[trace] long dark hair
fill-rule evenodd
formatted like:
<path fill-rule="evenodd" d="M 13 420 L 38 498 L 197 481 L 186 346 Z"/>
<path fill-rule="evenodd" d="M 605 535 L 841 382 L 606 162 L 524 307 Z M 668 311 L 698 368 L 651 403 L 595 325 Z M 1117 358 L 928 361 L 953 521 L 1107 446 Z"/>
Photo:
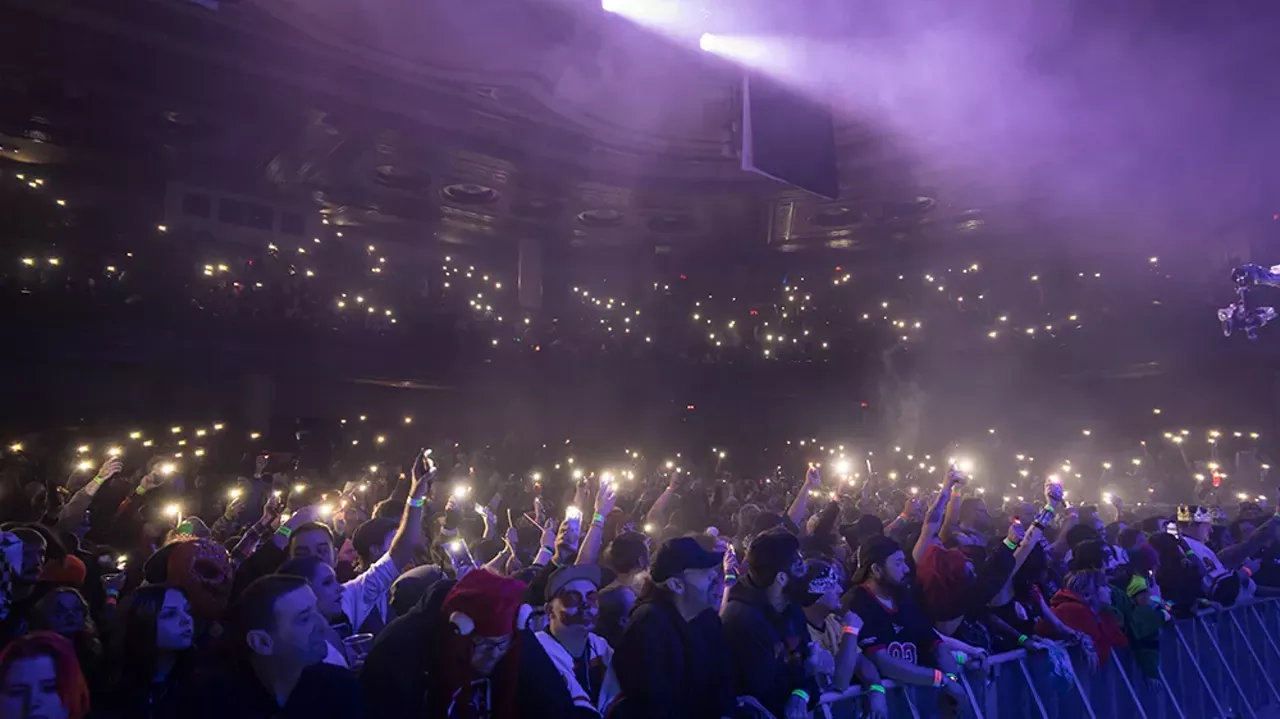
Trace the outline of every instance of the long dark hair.
<path fill-rule="evenodd" d="M 166 594 L 171 590 L 186 596 L 182 589 L 163 585 L 145 585 L 137 589 L 120 607 L 114 652 L 117 675 L 114 684 L 122 696 L 132 698 L 143 696 L 150 691 L 158 668 L 157 629 L 158 619 L 163 607 Z M 179 653 L 171 677 L 188 668 L 193 650 L 189 649 Z"/>
<path fill-rule="evenodd" d="M 48 614 L 59 596 L 66 594 L 72 595 L 79 601 L 84 618 L 83 627 L 73 635 L 65 637 L 72 643 L 83 673 L 92 682 L 99 678 L 98 673 L 101 667 L 104 653 L 98 629 L 93 619 L 87 602 L 77 589 L 70 587 L 55 587 L 37 601 L 32 619 L 34 629 L 53 631 L 52 623 L 48 620 Z"/>

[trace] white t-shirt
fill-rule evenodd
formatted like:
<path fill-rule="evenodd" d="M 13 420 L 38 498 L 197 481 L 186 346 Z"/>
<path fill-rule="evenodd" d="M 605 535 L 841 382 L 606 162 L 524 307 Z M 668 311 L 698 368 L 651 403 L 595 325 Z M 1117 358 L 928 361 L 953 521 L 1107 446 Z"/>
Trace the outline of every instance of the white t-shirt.
<path fill-rule="evenodd" d="M 387 605 L 390 588 L 401 572 L 388 553 L 384 555 L 358 576 L 343 584 L 343 594 L 341 599 L 342 611 L 350 622 L 353 631 L 357 631 L 372 612 L 377 611 L 385 622 L 387 615 Z"/>

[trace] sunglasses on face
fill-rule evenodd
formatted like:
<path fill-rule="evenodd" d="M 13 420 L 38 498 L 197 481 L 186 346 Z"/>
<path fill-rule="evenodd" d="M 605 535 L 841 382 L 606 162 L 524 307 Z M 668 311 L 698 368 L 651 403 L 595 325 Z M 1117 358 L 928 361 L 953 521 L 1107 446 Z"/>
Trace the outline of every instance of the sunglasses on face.
<path fill-rule="evenodd" d="M 564 591 L 557 595 L 565 608 L 575 608 L 585 604 L 593 606 L 598 605 L 597 592 L 593 591 L 589 592 L 585 595 L 576 591 Z"/>

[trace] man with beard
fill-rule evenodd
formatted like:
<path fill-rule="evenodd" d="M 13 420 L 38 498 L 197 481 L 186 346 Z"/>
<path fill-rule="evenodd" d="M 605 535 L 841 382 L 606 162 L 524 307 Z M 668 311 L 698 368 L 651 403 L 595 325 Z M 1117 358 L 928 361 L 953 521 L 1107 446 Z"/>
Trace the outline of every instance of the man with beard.
<path fill-rule="evenodd" d="M 816 680 L 805 675 L 809 657 L 809 638 L 805 616 L 793 599 L 801 599 L 809 593 L 803 582 L 804 568 L 798 537 L 781 530 L 774 530 L 755 537 L 747 551 L 745 576 L 730 589 L 721 617 L 731 654 L 735 692 L 738 696 L 752 697 L 777 718 L 804 719 L 817 705 L 821 691 Z"/>
<path fill-rule="evenodd" d="M 316 597 L 304 578 L 275 575 L 258 579 L 247 588 L 231 611 L 231 637 L 236 660 L 234 667 L 204 683 L 184 704 L 193 717 L 253 719 L 357 719 L 364 715 L 364 701 L 359 683 L 348 670 L 322 663 L 326 653 L 324 622 L 318 611 Z"/>
<path fill-rule="evenodd" d="M 585 698 L 587 704 L 603 711 L 619 692 L 616 679 L 611 670 L 613 650 L 605 639 L 592 631 L 599 616 L 598 592 L 601 579 L 601 569 L 594 565 L 574 565 L 558 569 L 550 577 L 545 592 L 550 622 L 548 631 L 537 632 L 537 637 L 550 658 L 560 671 L 575 701 Z"/>
<path fill-rule="evenodd" d="M 883 677 L 900 683 L 938 687 L 944 692 L 943 708 L 952 714 L 966 695 L 958 677 L 959 670 L 954 658 L 942 643 L 927 616 L 911 600 L 907 585 L 909 569 L 901 545 L 887 537 L 871 538 L 859 548 L 857 569 L 851 580 L 854 586 L 843 599 L 844 608 L 862 617 L 864 624 L 859 644 Z"/>
<path fill-rule="evenodd" d="M 724 556 L 703 548 L 694 537 L 677 537 L 665 541 L 654 557 L 649 581 L 644 586 L 614 654 L 613 665 L 624 696 L 610 713 L 611 719 L 633 719 L 659 717 L 666 719 L 699 719 L 730 716 L 734 711 L 734 700 L 726 671 L 729 659 L 719 616 L 714 612 L 721 599 L 720 569 Z"/>

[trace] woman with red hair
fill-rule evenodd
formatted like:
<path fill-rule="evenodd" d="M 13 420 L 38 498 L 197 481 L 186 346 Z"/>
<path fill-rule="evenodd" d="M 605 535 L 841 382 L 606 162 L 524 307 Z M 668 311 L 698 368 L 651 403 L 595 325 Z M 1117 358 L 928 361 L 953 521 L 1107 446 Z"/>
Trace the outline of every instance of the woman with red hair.
<path fill-rule="evenodd" d="M 82 719 L 89 710 L 89 692 L 71 643 L 60 635 L 50 632 L 38 631 L 15 639 L 0 654 L 0 716 L 9 719 Z"/>

